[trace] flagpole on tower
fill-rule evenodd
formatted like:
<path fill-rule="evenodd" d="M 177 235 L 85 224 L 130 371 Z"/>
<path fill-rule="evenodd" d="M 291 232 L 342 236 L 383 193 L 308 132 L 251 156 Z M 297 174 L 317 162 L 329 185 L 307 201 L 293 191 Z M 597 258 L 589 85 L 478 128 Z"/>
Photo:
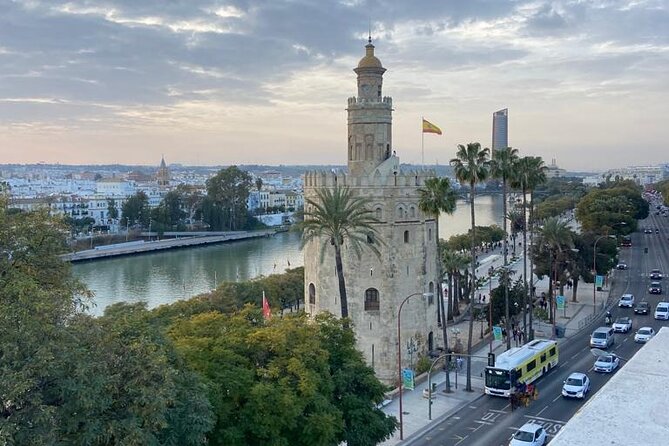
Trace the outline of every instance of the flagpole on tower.
<path fill-rule="evenodd" d="M 424 135 L 423 124 L 424 118 L 425 117 L 421 116 L 421 162 L 422 170 L 424 170 Z"/>

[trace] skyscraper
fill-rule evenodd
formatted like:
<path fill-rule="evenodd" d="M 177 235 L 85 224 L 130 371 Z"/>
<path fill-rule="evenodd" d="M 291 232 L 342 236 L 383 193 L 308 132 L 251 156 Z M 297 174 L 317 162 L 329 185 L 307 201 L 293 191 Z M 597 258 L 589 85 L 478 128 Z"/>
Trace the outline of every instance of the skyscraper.
<path fill-rule="evenodd" d="M 508 109 L 503 109 L 493 113 L 492 147 L 493 150 L 497 150 L 508 147 Z"/>

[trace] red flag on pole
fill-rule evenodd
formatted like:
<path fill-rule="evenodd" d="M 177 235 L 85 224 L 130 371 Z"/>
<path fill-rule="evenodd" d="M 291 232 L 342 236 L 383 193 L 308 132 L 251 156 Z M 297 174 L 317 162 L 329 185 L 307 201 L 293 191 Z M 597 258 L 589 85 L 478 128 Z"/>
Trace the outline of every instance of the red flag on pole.
<path fill-rule="evenodd" d="M 267 320 L 271 319 L 271 312 L 269 304 L 265 296 L 265 293 L 263 289 L 262 307 L 263 315 L 263 316 L 265 320 Z"/>

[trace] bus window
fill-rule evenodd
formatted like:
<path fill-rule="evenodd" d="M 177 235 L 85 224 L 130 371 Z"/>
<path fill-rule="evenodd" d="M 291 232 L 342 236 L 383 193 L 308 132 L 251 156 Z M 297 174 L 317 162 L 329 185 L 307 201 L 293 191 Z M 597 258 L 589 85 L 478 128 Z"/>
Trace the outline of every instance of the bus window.
<path fill-rule="evenodd" d="M 542 363 L 546 361 L 546 354 L 542 354 L 540 360 Z"/>
<path fill-rule="evenodd" d="M 551 348 L 549 354 L 551 355 L 549 356 L 554 356 L 556 353 L 555 347 Z"/>
<path fill-rule="evenodd" d="M 536 359 L 531 361 L 527 364 L 527 372 L 529 372 L 535 368 L 536 366 Z"/>

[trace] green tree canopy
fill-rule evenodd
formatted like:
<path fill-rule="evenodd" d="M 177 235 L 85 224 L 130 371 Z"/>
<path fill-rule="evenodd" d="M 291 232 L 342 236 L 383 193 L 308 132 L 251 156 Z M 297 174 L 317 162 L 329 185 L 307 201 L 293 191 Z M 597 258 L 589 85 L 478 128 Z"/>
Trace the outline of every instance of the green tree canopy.
<path fill-rule="evenodd" d="M 150 216 L 150 211 L 148 201 L 148 196 L 142 191 L 138 191 L 137 193 L 129 197 L 123 205 L 122 208 L 122 218 L 128 222 L 128 226 L 132 226 L 137 223 L 143 227 L 148 227 Z"/>
<path fill-rule="evenodd" d="M 248 220 L 247 211 L 247 201 L 252 184 L 252 179 L 249 173 L 240 169 L 236 166 L 231 166 L 225 169 L 221 169 L 217 174 L 206 181 L 207 195 L 202 204 L 202 214 L 204 221 L 208 223 L 213 230 L 237 230 L 246 228 Z"/>

